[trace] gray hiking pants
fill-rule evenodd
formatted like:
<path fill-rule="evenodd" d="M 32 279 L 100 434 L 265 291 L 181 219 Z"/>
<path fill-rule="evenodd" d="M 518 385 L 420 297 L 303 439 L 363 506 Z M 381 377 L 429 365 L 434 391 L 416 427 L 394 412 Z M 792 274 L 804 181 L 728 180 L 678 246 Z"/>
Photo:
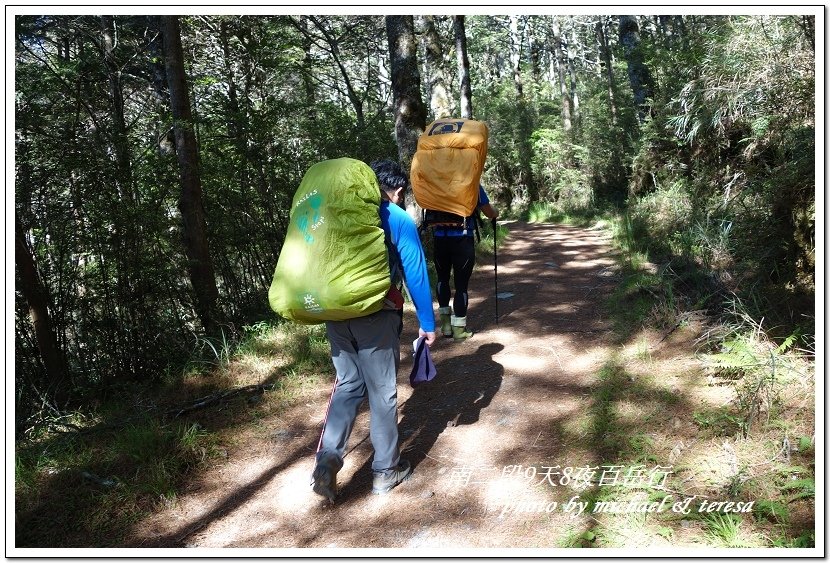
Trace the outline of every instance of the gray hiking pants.
<path fill-rule="evenodd" d="M 374 451 L 372 471 L 381 471 L 396 467 L 399 460 L 397 414 L 397 392 L 396 379 L 400 361 L 399 350 L 399 340 L 402 328 L 402 318 L 399 311 L 384 309 L 368 316 L 342 321 L 330 321 L 326 323 L 337 380 L 323 433 L 321 447 L 316 459 L 333 455 L 341 462 L 359 408 L 364 399 L 368 397 L 370 413 L 370 436 Z"/>

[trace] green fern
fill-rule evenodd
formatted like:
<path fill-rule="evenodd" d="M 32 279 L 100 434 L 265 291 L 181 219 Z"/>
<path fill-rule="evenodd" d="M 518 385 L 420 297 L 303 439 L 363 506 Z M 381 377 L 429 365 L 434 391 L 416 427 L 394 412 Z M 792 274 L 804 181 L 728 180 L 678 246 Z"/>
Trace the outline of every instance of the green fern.
<path fill-rule="evenodd" d="M 776 354 L 782 354 L 793 347 L 794 345 L 801 337 L 800 331 L 796 331 L 790 335 L 780 344 L 776 350 Z"/>
<path fill-rule="evenodd" d="M 746 368 L 758 366 L 762 363 L 756 354 L 751 345 L 746 339 L 741 338 L 737 338 L 733 340 L 723 342 L 724 351 L 722 352 L 709 355 L 709 360 L 714 367 L 723 368 Z"/>
<path fill-rule="evenodd" d="M 803 478 L 792 481 L 789 481 L 781 487 L 782 491 L 795 491 L 795 494 L 789 500 L 795 500 L 803 498 L 815 498 L 815 483 L 813 478 Z"/>

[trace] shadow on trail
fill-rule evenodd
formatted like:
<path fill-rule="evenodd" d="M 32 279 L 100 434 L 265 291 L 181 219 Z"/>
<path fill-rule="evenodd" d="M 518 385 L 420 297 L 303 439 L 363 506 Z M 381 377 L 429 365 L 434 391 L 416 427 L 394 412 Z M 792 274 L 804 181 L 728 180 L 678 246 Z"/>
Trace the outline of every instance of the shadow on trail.
<path fill-rule="evenodd" d="M 500 343 L 488 343 L 480 346 L 471 354 L 447 357 L 436 361 L 437 376 L 433 381 L 415 388 L 408 400 L 399 407 L 401 418 L 399 425 L 402 457 L 408 460 L 413 468 L 413 476 L 417 476 L 418 467 L 428 456 L 439 437 L 444 431 L 458 426 L 475 424 L 479 421 L 481 410 L 488 407 L 501 386 L 505 368 L 492 358 L 505 348 Z M 342 483 L 338 505 L 346 505 L 359 500 L 371 492 L 371 455 L 355 473 L 351 482 Z M 453 347 L 455 343 L 442 342 L 440 346 Z"/>
<path fill-rule="evenodd" d="M 312 451 L 316 444 L 316 439 L 312 442 L 299 444 L 285 460 L 280 463 L 274 465 L 246 484 L 227 492 L 221 501 L 217 502 L 208 512 L 171 533 L 154 537 L 125 547 L 164 548 L 172 548 L 187 547 L 188 539 L 215 522 L 232 513 L 247 503 L 284 470 L 298 461 L 308 456 L 308 449 Z"/>

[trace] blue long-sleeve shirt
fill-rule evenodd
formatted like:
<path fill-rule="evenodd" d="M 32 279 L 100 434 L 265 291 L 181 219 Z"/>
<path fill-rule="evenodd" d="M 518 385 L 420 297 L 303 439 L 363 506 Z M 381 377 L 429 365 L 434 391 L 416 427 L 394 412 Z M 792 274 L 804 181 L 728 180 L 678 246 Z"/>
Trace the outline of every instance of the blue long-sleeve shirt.
<path fill-rule="evenodd" d="M 425 332 L 434 332 L 435 325 L 431 294 L 425 256 L 415 223 L 409 215 L 399 206 L 383 200 L 380 206 L 380 215 L 382 227 L 393 247 L 397 251 L 403 271 L 403 277 L 415 307 L 420 326 Z M 394 256 L 389 260 L 395 260 Z"/>

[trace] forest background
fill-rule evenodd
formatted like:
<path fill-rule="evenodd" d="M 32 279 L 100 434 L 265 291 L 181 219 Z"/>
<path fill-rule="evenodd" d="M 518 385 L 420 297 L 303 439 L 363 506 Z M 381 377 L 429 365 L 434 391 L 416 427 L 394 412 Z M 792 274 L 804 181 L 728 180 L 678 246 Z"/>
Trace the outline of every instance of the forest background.
<path fill-rule="evenodd" d="M 291 198 L 305 170 L 320 160 L 345 156 L 361 159 L 396 158 L 408 168 L 418 136 L 433 118 L 451 116 L 480 119 L 490 126 L 490 149 L 482 182 L 505 219 L 578 221 L 613 215 L 618 221 L 621 243 L 658 266 L 660 301 L 678 312 L 700 311 L 723 322 L 719 343 L 740 341 L 735 335 L 761 330 L 779 350 L 815 355 L 816 172 L 816 17 L 808 12 L 773 15 L 627 14 L 597 10 L 594 14 L 438 15 L 186 15 L 17 15 L 14 19 L 14 192 L 15 236 L 14 349 L 14 436 L 22 444 L 52 431 L 72 429 L 126 389 L 164 387 L 226 353 L 230 346 L 274 321 L 266 295 L 285 232 Z"/>

